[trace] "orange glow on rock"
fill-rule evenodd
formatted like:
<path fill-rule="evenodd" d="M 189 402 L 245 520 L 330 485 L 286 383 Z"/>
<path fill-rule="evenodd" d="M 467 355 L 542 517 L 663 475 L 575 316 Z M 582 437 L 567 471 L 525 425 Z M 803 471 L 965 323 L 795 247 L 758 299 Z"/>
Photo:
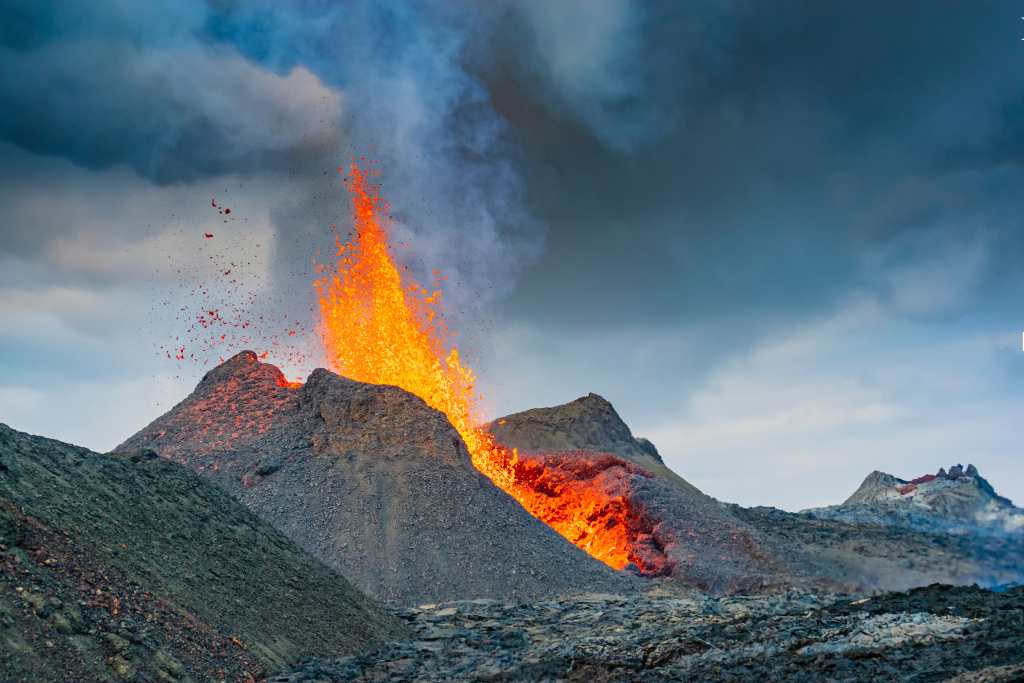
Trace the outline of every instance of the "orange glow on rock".
<path fill-rule="evenodd" d="M 594 557 L 619 570 L 633 562 L 641 572 L 659 569 L 646 567 L 633 549 L 638 535 L 643 534 L 623 497 L 612 497 L 593 480 L 565 475 L 565 470 L 548 470 L 541 459 L 520 459 L 518 452 L 497 444 L 478 416 L 474 373 L 461 360 L 458 350 L 452 345 L 441 307 L 441 293 L 404 280 L 388 251 L 387 206 L 363 169 L 353 162 L 349 170 L 347 184 L 352 198 L 354 226 L 348 242 L 336 237 L 337 259 L 333 268 L 322 267 L 315 283 L 319 300 L 319 331 L 331 370 L 360 382 L 399 386 L 446 415 L 467 446 L 473 465 L 535 516 Z"/>

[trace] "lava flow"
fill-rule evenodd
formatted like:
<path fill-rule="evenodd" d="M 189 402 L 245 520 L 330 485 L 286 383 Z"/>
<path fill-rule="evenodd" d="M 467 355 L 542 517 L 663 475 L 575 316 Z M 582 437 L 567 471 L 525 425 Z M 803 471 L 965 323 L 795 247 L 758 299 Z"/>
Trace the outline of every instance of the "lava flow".
<path fill-rule="evenodd" d="M 349 378 L 364 382 L 397 386 L 423 399 L 428 405 L 444 413 L 466 443 L 473 465 L 533 514 L 588 553 L 618 570 L 632 563 L 644 572 L 643 553 L 636 547 L 638 534 L 643 534 L 622 496 L 612 496 L 593 481 L 572 479 L 549 472 L 536 459 L 520 458 L 517 452 L 501 446 L 483 426 L 478 414 L 474 372 L 461 362 L 457 349 L 451 345 L 440 302 L 441 293 L 404 280 L 390 255 L 386 230 L 387 206 L 363 169 L 353 162 L 347 183 L 353 202 L 354 232 L 347 243 L 337 236 L 337 261 L 335 269 L 321 268 L 321 278 L 315 282 L 319 298 L 320 332 L 331 369 Z"/>

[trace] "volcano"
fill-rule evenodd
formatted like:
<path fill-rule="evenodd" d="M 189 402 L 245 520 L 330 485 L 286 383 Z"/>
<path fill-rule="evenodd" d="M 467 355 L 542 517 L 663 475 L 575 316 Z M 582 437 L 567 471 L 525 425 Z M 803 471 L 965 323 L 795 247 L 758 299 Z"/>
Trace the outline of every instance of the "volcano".
<path fill-rule="evenodd" d="M 352 381 L 322 369 L 314 371 L 302 386 L 287 382 L 278 367 L 259 361 L 255 353 L 246 350 L 209 372 L 189 397 L 129 439 L 120 448 L 150 448 L 163 457 L 185 464 L 211 479 L 361 589 L 388 602 L 407 605 L 456 598 L 495 598 L 529 600 L 583 590 L 620 591 L 636 584 L 637 578 L 615 571 L 574 546 L 527 511 L 476 469 L 462 439 L 446 417 L 400 388 Z"/>

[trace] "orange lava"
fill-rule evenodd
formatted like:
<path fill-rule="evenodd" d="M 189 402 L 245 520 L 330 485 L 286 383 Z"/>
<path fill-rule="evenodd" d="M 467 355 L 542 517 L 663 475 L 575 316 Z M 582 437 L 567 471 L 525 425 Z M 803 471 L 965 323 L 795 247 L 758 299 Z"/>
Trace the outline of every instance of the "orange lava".
<path fill-rule="evenodd" d="M 517 452 L 497 444 L 478 416 L 474 372 L 462 363 L 457 349 L 452 345 L 441 307 L 441 294 L 404 279 L 388 251 L 387 206 L 363 169 L 353 162 L 348 175 L 348 188 L 352 196 L 354 229 L 347 242 L 337 237 L 337 261 L 333 269 L 321 268 L 322 277 L 315 282 L 319 298 L 320 319 L 319 330 L 331 369 L 349 378 L 364 382 L 397 386 L 423 399 L 428 405 L 444 413 L 466 443 L 473 465 L 535 516 L 594 557 L 620 570 L 632 561 L 642 569 L 631 542 L 637 531 L 631 527 L 627 503 L 621 499 L 613 500 L 593 482 L 551 476 L 537 461 L 521 461 Z"/>

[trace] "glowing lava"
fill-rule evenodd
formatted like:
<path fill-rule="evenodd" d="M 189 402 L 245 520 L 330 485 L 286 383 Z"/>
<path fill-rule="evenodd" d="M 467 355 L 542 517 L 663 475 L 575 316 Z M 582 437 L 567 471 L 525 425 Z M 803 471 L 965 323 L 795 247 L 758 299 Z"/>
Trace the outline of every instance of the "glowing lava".
<path fill-rule="evenodd" d="M 594 481 L 572 479 L 545 470 L 543 463 L 525 458 L 496 443 L 478 416 L 474 373 L 461 362 L 457 349 L 451 345 L 440 302 L 441 294 L 404 280 L 390 255 L 386 228 L 387 206 L 363 169 L 353 162 L 347 181 L 353 204 L 354 230 L 348 242 L 338 237 L 336 269 L 321 269 L 322 277 L 315 282 L 319 298 L 320 332 L 331 369 L 351 379 L 368 383 L 395 385 L 413 394 L 446 415 L 467 446 L 473 465 L 533 514 L 594 557 L 619 570 L 634 562 L 643 572 L 645 564 L 633 549 L 639 531 L 624 499 L 611 496 Z"/>

